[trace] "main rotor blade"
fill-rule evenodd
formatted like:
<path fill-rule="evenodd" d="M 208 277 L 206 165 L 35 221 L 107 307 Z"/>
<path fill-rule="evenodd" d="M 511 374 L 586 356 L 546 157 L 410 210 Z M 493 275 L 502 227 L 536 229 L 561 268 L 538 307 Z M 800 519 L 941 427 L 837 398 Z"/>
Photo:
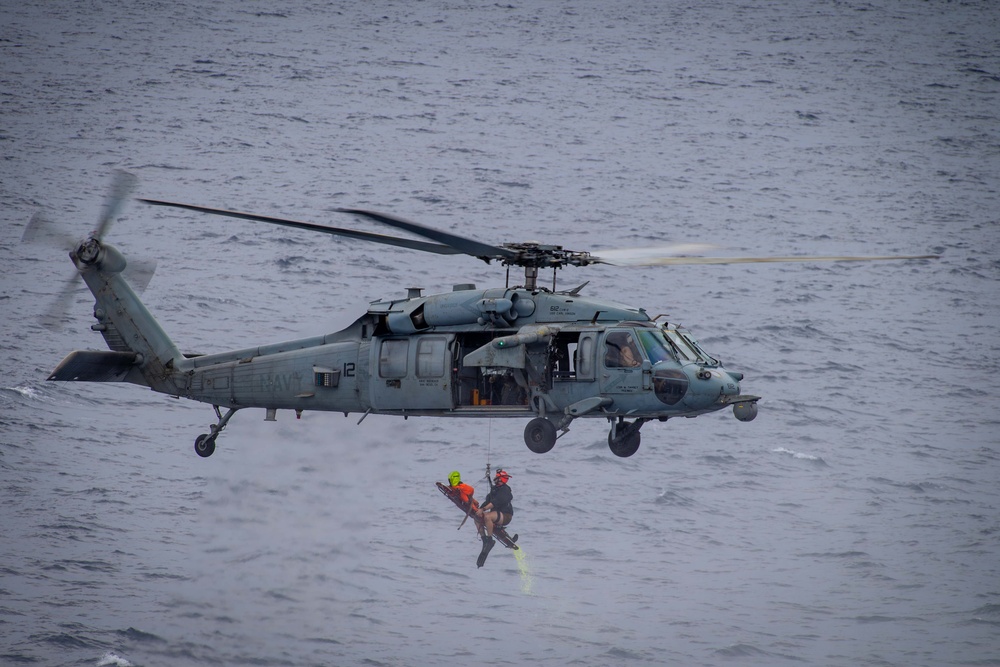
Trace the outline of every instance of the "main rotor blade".
<path fill-rule="evenodd" d="M 420 241 L 360 231 L 319 225 L 311 223 L 255 214 L 159 200 L 140 198 L 138 200 L 147 204 L 185 209 L 217 215 L 267 223 L 311 231 L 347 237 L 444 255 L 461 254 L 460 250 L 444 245 L 434 244 Z"/>
<path fill-rule="evenodd" d="M 626 248 L 595 251 L 591 256 L 593 262 L 619 266 L 639 266 L 656 264 L 661 260 L 668 258 L 676 258 L 683 255 L 689 255 L 700 254 L 718 248 L 712 244 L 685 243 L 646 248 Z"/>
<path fill-rule="evenodd" d="M 486 260 L 493 259 L 501 260 L 515 258 L 518 254 L 507 249 L 487 244 L 429 227 L 391 215 L 361 209 L 339 208 L 336 211 L 359 215 L 390 226 L 408 231 L 415 234 L 447 245 L 462 253 Z"/>
<path fill-rule="evenodd" d="M 137 183 L 137 179 L 133 174 L 120 170 L 116 170 L 110 190 L 106 198 L 103 212 L 93 233 L 94 238 L 101 240 L 119 214 L 127 198 Z"/>
<path fill-rule="evenodd" d="M 938 259 L 940 255 L 909 255 L 905 256 L 806 256 L 772 257 L 666 257 L 651 258 L 640 262 L 618 264 L 613 261 L 603 262 L 609 264 L 631 266 L 679 265 L 761 263 L 801 262 L 836 262 L 929 259 Z"/>

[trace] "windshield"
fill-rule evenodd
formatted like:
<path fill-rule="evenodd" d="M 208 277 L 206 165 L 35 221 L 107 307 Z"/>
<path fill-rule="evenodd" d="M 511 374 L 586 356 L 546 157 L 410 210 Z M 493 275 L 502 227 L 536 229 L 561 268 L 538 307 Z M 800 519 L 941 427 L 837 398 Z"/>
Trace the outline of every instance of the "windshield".
<path fill-rule="evenodd" d="M 663 331 L 668 342 L 672 343 L 673 348 L 677 351 L 681 359 L 713 365 L 719 365 L 718 361 L 709 355 L 691 338 L 687 335 L 676 330 L 670 329 L 664 329 Z"/>
<path fill-rule="evenodd" d="M 648 356 L 653 365 L 661 361 L 674 359 L 675 357 L 668 348 L 668 344 L 659 330 L 647 329 L 641 329 L 637 332 L 640 341 Z"/>
<path fill-rule="evenodd" d="M 676 330 L 666 329 L 663 332 L 670 343 L 681 359 L 694 362 L 698 360 L 698 353 L 690 344 L 687 340 L 680 335 Z"/>
<path fill-rule="evenodd" d="M 700 344 L 688 335 L 682 333 L 682 335 L 694 348 L 699 354 L 704 361 L 711 365 L 720 365 L 719 361 L 707 353 L 700 345 Z"/>

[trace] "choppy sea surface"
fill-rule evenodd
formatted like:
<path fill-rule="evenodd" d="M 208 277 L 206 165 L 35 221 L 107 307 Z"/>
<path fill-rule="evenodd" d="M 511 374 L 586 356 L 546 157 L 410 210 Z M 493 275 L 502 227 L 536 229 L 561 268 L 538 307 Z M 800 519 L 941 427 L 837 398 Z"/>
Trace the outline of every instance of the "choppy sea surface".
<path fill-rule="evenodd" d="M 542 2 L 13 2 L 0 4 L 0 285 L 0 663 L 7 665 L 424 665 L 442 662 L 505 665 L 1000 665 L 1000 196 L 1000 6 L 993 2 L 568 0 Z M 59 332 L 42 328 L 37 320 L 74 271 L 62 250 L 19 242 L 26 223 L 38 211 L 73 237 L 93 228 L 114 169 L 136 173 L 141 196 L 259 212 L 338 226 L 361 226 L 333 208 L 371 207 L 490 242 L 541 240 L 585 251 L 687 241 L 715 243 L 731 254 L 941 254 L 941 260 L 894 263 L 567 269 L 559 282 L 681 321 L 762 399 L 757 420 L 740 424 L 728 412 L 644 427 L 642 448 L 628 460 L 610 455 L 604 422 L 580 420 L 546 456 L 526 450 L 520 420 L 391 419 L 315 413 L 237 414 L 210 459 L 196 457 L 191 443 L 215 418 L 209 406 L 178 401 L 129 385 L 48 383 L 43 380 L 69 350 L 104 347 L 92 330 L 90 293 L 76 294 Z M 159 262 L 143 300 L 183 351 L 213 352 L 338 330 L 376 299 L 404 294 L 410 285 L 447 292 L 453 283 L 503 284 L 503 271 L 469 258 L 443 258 L 245 222 L 157 210 L 132 202 L 108 238 L 128 256 Z M 433 485 L 455 468 L 482 491 L 486 463 L 511 470 L 522 558 L 498 548 L 477 571 L 478 540 Z"/>

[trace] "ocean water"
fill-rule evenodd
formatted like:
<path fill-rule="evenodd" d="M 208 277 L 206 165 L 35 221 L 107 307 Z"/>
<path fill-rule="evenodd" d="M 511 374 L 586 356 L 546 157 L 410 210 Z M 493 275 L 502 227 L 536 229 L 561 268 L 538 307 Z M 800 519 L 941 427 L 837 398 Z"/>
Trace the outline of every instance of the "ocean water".
<path fill-rule="evenodd" d="M 422 665 L 446 661 L 518 665 L 1000 665 L 1000 390 L 1000 9 L 993 1 L 625 2 L 157 2 L 133 2 L 25 2 L 0 5 L 0 260 L 0 665 Z M 558 281 L 682 322 L 762 399 L 757 420 L 740 424 L 729 412 L 644 426 L 642 448 L 628 460 L 610 455 L 603 421 L 578 421 L 548 455 L 534 455 L 522 444 L 522 420 L 399 419 L 283 412 L 270 424 L 259 410 L 238 413 L 208 460 L 194 455 L 192 440 L 216 419 L 211 409 L 124 385 L 46 383 L 44 379 L 68 351 L 104 346 L 92 324 L 89 292 L 76 294 L 58 332 L 37 322 L 74 270 L 62 250 L 19 242 L 27 221 L 39 211 L 69 236 L 82 237 L 94 226 L 114 169 L 138 175 L 139 195 L 381 231 L 332 210 L 348 205 L 382 210 L 489 242 L 541 240 L 580 250 L 710 241 L 732 255 L 941 254 L 940 260 L 882 263 L 566 269 Z M 184 352 L 214 352 L 337 330 L 357 318 L 371 300 L 405 294 L 407 286 L 447 292 L 453 283 L 504 284 L 503 270 L 469 258 L 443 258 L 244 222 L 155 209 L 133 202 L 108 236 L 127 256 L 159 262 L 143 300 Z M 456 468 L 483 493 L 485 465 L 511 470 L 521 557 L 500 548 L 477 570 L 478 539 L 433 485 Z"/>

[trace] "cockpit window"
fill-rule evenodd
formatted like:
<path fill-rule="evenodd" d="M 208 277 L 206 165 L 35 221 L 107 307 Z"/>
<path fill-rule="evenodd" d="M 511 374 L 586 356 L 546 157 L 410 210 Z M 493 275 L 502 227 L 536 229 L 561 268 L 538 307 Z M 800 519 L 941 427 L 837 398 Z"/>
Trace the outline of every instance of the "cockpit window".
<path fill-rule="evenodd" d="M 641 356 L 631 333 L 623 331 L 616 331 L 608 334 L 606 341 L 605 366 L 609 368 L 638 367 L 641 362 Z"/>
<path fill-rule="evenodd" d="M 680 335 L 677 331 L 665 328 L 664 333 L 681 359 L 694 362 L 698 361 L 699 357 L 698 353 L 689 343 L 685 338 Z"/>
<path fill-rule="evenodd" d="M 688 335 L 682 334 L 687 341 L 693 346 L 703 360 L 710 365 L 718 365 L 719 361 L 710 355 L 701 347 L 699 343 Z"/>
<path fill-rule="evenodd" d="M 649 358 L 653 365 L 661 361 L 674 359 L 674 355 L 669 351 L 667 342 L 660 331 L 651 329 L 642 329 L 637 331 L 639 339 Z"/>
<path fill-rule="evenodd" d="M 718 365 L 718 361 L 706 353 L 693 339 L 677 330 L 669 329 L 662 329 L 666 339 L 677 352 L 681 359 L 711 365 Z"/>

